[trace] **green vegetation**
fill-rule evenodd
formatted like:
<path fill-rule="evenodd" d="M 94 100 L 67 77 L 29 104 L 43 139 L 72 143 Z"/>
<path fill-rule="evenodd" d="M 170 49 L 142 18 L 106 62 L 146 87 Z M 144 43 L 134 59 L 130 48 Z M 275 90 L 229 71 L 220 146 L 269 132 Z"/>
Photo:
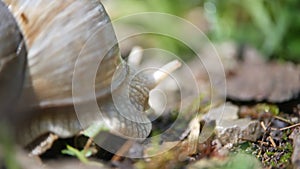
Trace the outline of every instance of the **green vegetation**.
<path fill-rule="evenodd" d="M 139 12 L 162 12 L 167 13 L 181 17 L 186 18 L 191 11 L 195 9 L 199 10 L 202 14 L 198 13 L 193 19 L 200 20 L 204 17 L 208 21 L 210 29 L 206 33 L 213 42 L 220 42 L 233 41 L 239 45 L 250 45 L 262 52 L 266 59 L 289 60 L 296 62 L 300 62 L 300 26 L 299 13 L 300 1 L 294 0 L 287 0 L 283 1 L 277 0 L 246 0 L 242 1 L 236 0 L 228 0 L 224 1 L 218 0 L 206 0 L 200 1 L 192 0 L 188 1 L 180 0 L 168 0 L 164 1 L 154 0 L 146 0 L 142 1 L 136 0 L 129 0 L 125 1 L 117 0 L 116 1 L 107 3 L 107 5 L 124 6 L 117 11 L 111 11 L 112 19 Z M 188 54 L 192 55 L 187 47 L 174 39 L 163 37 L 158 38 L 150 38 L 151 43 L 155 43 L 157 46 L 175 53 L 177 56 L 182 56 L 185 60 Z M 154 30 L 165 29 L 172 31 L 169 27 L 158 25 L 153 25 L 150 19 L 136 26 L 154 28 Z M 133 22 L 130 26 L 135 26 Z"/>
<path fill-rule="evenodd" d="M 62 150 L 62 154 L 64 154 L 77 157 L 80 161 L 84 163 L 88 163 L 90 161 L 86 158 L 89 157 L 92 155 L 92 151 L 90 150 L 81 150 L 81 151 L 69 145 L 68 146 L 67 144 L 66 149 Z"/>
<path fill-rule="evenodd" d="M 92 161 L 87 158 L 89 157 L 93 154 L 93 150 L 89 149 L 86 150 L 82 149 L 84 150 L 79 150 L 69 145 L 68 146 L 67 144 L 66 149 L 62 150 L 62 154 L 64 154 L 76 157 L 83 163 L 87 165 L 95 166 L 96 168 L 96 166 L 102 168 L 104 167 L 104 165 L 98 162 Z"/>
<path fill-rule="evenodd" d="M 254 169 L 261 168 L 260 162 L 254 157 L 250 155 L 241 153 L 235 154 L 237 155 L 232 156 L 228 163 L 223 167 L 221 168 L 226 169 Z"/>
<path fill-rule="evenodd" d="M 247 0 L 243 1 L 233 0 L 222 1 L 212 0 L 205 0 L 204 5 L 207 9 L 205 10 L 210 21 L 213 25 L 213 30 L 210 34 L 210 37 L 214 40 L 222 41 L 225 40 L 233 40 L 241 44 L 250 44 L 263 52 L 266 57 L 287 60 L 300 61 L 300 40 L 299 36 L 300 24 L 298 8 L 300 4 L 298 0 L 291 0 L 281 1 L 277 0 L 273 1 L 267 0 Z M 215 12 L 211 11 L 211 8 L 215 9 Z"/>
<path fill-rule="evenodd" d="M 263 103 L 261 104 L 257 104 L 255 107 L 257 112 L 262 113 L 260 112 L 269 113 L 275 116 L 279 115 L 279 111 L 280 112 L 278 107 L 275 105 L 267 104 Z"/>
<path fill-rule="evenodd" d="M 6 124 L 1 122 L 0 125 L 0 161 L 1 162 L 3 157 L 3 159 L 4 163 L 7 168 L 8 169 L 20 169 L 19 163 L 16 162 L 16 150 L 15 150 L 13 138 L 9 129 Z M 0 167 L 2 167 L 1 164 L 2 163 L 0 163 Z"/>

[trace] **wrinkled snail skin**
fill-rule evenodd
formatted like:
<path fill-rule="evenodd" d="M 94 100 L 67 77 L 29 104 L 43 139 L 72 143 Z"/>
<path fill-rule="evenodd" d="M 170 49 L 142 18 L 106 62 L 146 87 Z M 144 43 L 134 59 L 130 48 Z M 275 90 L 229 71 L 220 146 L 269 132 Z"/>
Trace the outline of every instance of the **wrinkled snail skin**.
<path fill-rule="evenodd" d="M 9 121 L 16 120 L 21 116 L 13 116 L 12 112 L 12 108 L 14 107 L 22 87 L 25 72 L 26 58 L 26 49 L 25 44 L 23 41 L 23 37 L 12 14 L 10 12 L 5 4 L 0 0 L 0 121 L 9 120 Z"/>
<path fill-rule="evenodd" d="M 78 120 L 77 114 L 75 113 L 74 104 L 84 105 L 89 108 L 90 100 L 93 96 L 83 94 L 77 98 L 72 95 L 72 81 L 75 64 L 79 64 L 75 69 L 85 83 L 85 77 L 89 75 L 91 65 L 100 63 L 95 62 L 101 57 L 102 61 L 98 68 L 95 80 L 95 95 L 102 114 L 100 117 L 98 112 L 89 110 L 80 115 L 84 122 L 89 124 L 98 123 L 102 123 L 111 128 L 111 132 L 122 136 L 144 138 L 151 132 L 151 122 L 143 112 L 148 108 L 148 102 L 149 92 L 154 86 L 151 78 L 143 74 L 135 75 L 135 71 L 126 64 L 120 57 L 117 40 L 109 18 L 102 5 L 98 0 L 65 0 L 61 1 L 45 0 L 3 0 L 9 8 L 17 21 L 20 29 L 25 39 L 28 53 L 28 61 L 26 78 L 24 88 L 19 103 L 23 107 L 18 109 L 19 113 L 23 111 L 35 112 L 27 116 L 26 122 L 20 128 L 25 129 L 20 131 L 20 143 L 26 145 L 45 133 L 52 132 L 63 138 L 73 136 L 89 126 L 83 126 Z M 83 60 L 81 63 L 75 63 L 79 55 Z M 81 51 L 84 45 L 86 50 Z M 35 99 L 28 99 L 29 96 Z M 116 100 L 113 96 L 118 96 Z M 115 44 L 113 47 L 109 44 Z M 85 85 L 92 85 L 88 83 Z"/>

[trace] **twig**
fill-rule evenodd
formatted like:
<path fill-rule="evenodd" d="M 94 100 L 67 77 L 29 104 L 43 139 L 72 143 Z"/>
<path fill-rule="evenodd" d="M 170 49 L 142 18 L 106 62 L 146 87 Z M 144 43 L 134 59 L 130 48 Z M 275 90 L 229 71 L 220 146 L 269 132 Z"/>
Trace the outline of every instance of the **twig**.
<path fill-rule="evenodd" d="M 282 117 L 278 116 L 275 116 L 273 117 L 284 122 L 288 123 L 292 125 L 293 123 L 290 121 Z"/>
<path fill-rule="evenodd" d="M 281 128 L 280 127 L 280 131 L 281 131 L 293 128 L 299 126 L 300 126 L 300 123 L 298 123 L 287 127 Z"/>
<path fill-rule="evenodd" d="M 260 143 L 260 145 L 267 145 L 268 147 L 269 143 L 267 142 L 266 142 L 258 140 L 258 143 Z"/>
<path fill-rule="evenodd" d="M 87 151 L 91 146 L 91 145 L 93 142 L 93 138 L 89 138 L 84 147 L 84 152 L 88 152 Z"/>
<path fill-rule="evenodd" d="M 278 130 L 280 128 L 276 128 L 272 127 L 270 129 L 274 131 Z"/>
<path fill-rule="evenodd" d="M 277 147 L 275 143 L 275 142 L 271 136 L 268 137 L 270 141 L 274 148 L 276 148 Z"/>
<path fill-rule="evenodd" d="M 129 150 L 132 146 L 134 142 L 130 140 L 129 140 L 116 152 L 111 161 L 120 161 L 121 157 L 124 156 L 125 156 L 125 155 Z"/>
<path fill-rule="evenodd" d="M 260 122 L 262 123 L 260 123 L 262 127 L 264 130 L 265 132 L 267 129 L 263 121 Z"/>

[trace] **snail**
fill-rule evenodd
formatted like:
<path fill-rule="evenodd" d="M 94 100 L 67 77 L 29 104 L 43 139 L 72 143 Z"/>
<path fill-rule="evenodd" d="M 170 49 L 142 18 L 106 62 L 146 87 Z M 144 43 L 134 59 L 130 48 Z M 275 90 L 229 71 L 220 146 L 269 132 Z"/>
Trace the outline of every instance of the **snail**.
<path fill-rule="evenodd" d="M 125 137 L 131 137 L 145 139 L 151 131 L 151 122 L 144 112 L 148 110 L 149 91 L 153 88 L 171 72 L 181 66 L 179 61 L 170 62 L 154 73 L 141 73 L 121 58 L 116 37 L 109 17 L 101 3 L 97 0 L 65 0 L 61 1 L 45 0 L 2 0 L 11 12 L 15 19 L 23 36 L 27 51 L 27 69 L 24 75 L 25 80 L 15 113 L 27 113 L 17 130 L 21 135 L 21 144 L 25 146 L 40 136 L 46 133 L 53 133 L 62 138 L 71 137 L 95 124 L 106 125 L 111 133 Z M 82 92 L 78 95 L 74 95 L 74 88 L 78 83 L 72 84 L 75 77 L 84 85 L 89 85 L 89 79 L 94 77 L 94 94 Z M 101 114 L 96 110 L 83 110 L 77 113 L 75 105 L 85 105 L 87 108 L 95 97 Z M 97 70 L 94 75 L 89 73 L 91 67 L 96 66 Z M 78 120 L 78 115 L 83 122 Z M 13 82 L 4 82 L 8 84 Z"/>

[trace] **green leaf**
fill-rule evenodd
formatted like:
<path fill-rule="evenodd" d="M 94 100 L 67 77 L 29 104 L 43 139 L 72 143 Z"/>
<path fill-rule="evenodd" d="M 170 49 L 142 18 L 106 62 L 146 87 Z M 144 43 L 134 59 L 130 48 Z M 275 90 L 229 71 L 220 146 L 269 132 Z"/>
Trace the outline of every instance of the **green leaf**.
<path fill-rule="evenodd" d="M 261 163 L 254 157 L 253 156 L 241 153 L 238 154 L 232 157 L 228 164 L 223 168 L 227 169 L 254 169 L 261 168 Z"/>
<path fill-rule="evenodd" d="M 61 153 L 77 157 L 80 161 L 84 163 L 88 163 L 90 161 L 86 158 L 86 154 L 85 151 L 80 151 L 77 149 L 69 145 L 65 146 L 68 148 L 61 151 L 63 152 Z"/>

